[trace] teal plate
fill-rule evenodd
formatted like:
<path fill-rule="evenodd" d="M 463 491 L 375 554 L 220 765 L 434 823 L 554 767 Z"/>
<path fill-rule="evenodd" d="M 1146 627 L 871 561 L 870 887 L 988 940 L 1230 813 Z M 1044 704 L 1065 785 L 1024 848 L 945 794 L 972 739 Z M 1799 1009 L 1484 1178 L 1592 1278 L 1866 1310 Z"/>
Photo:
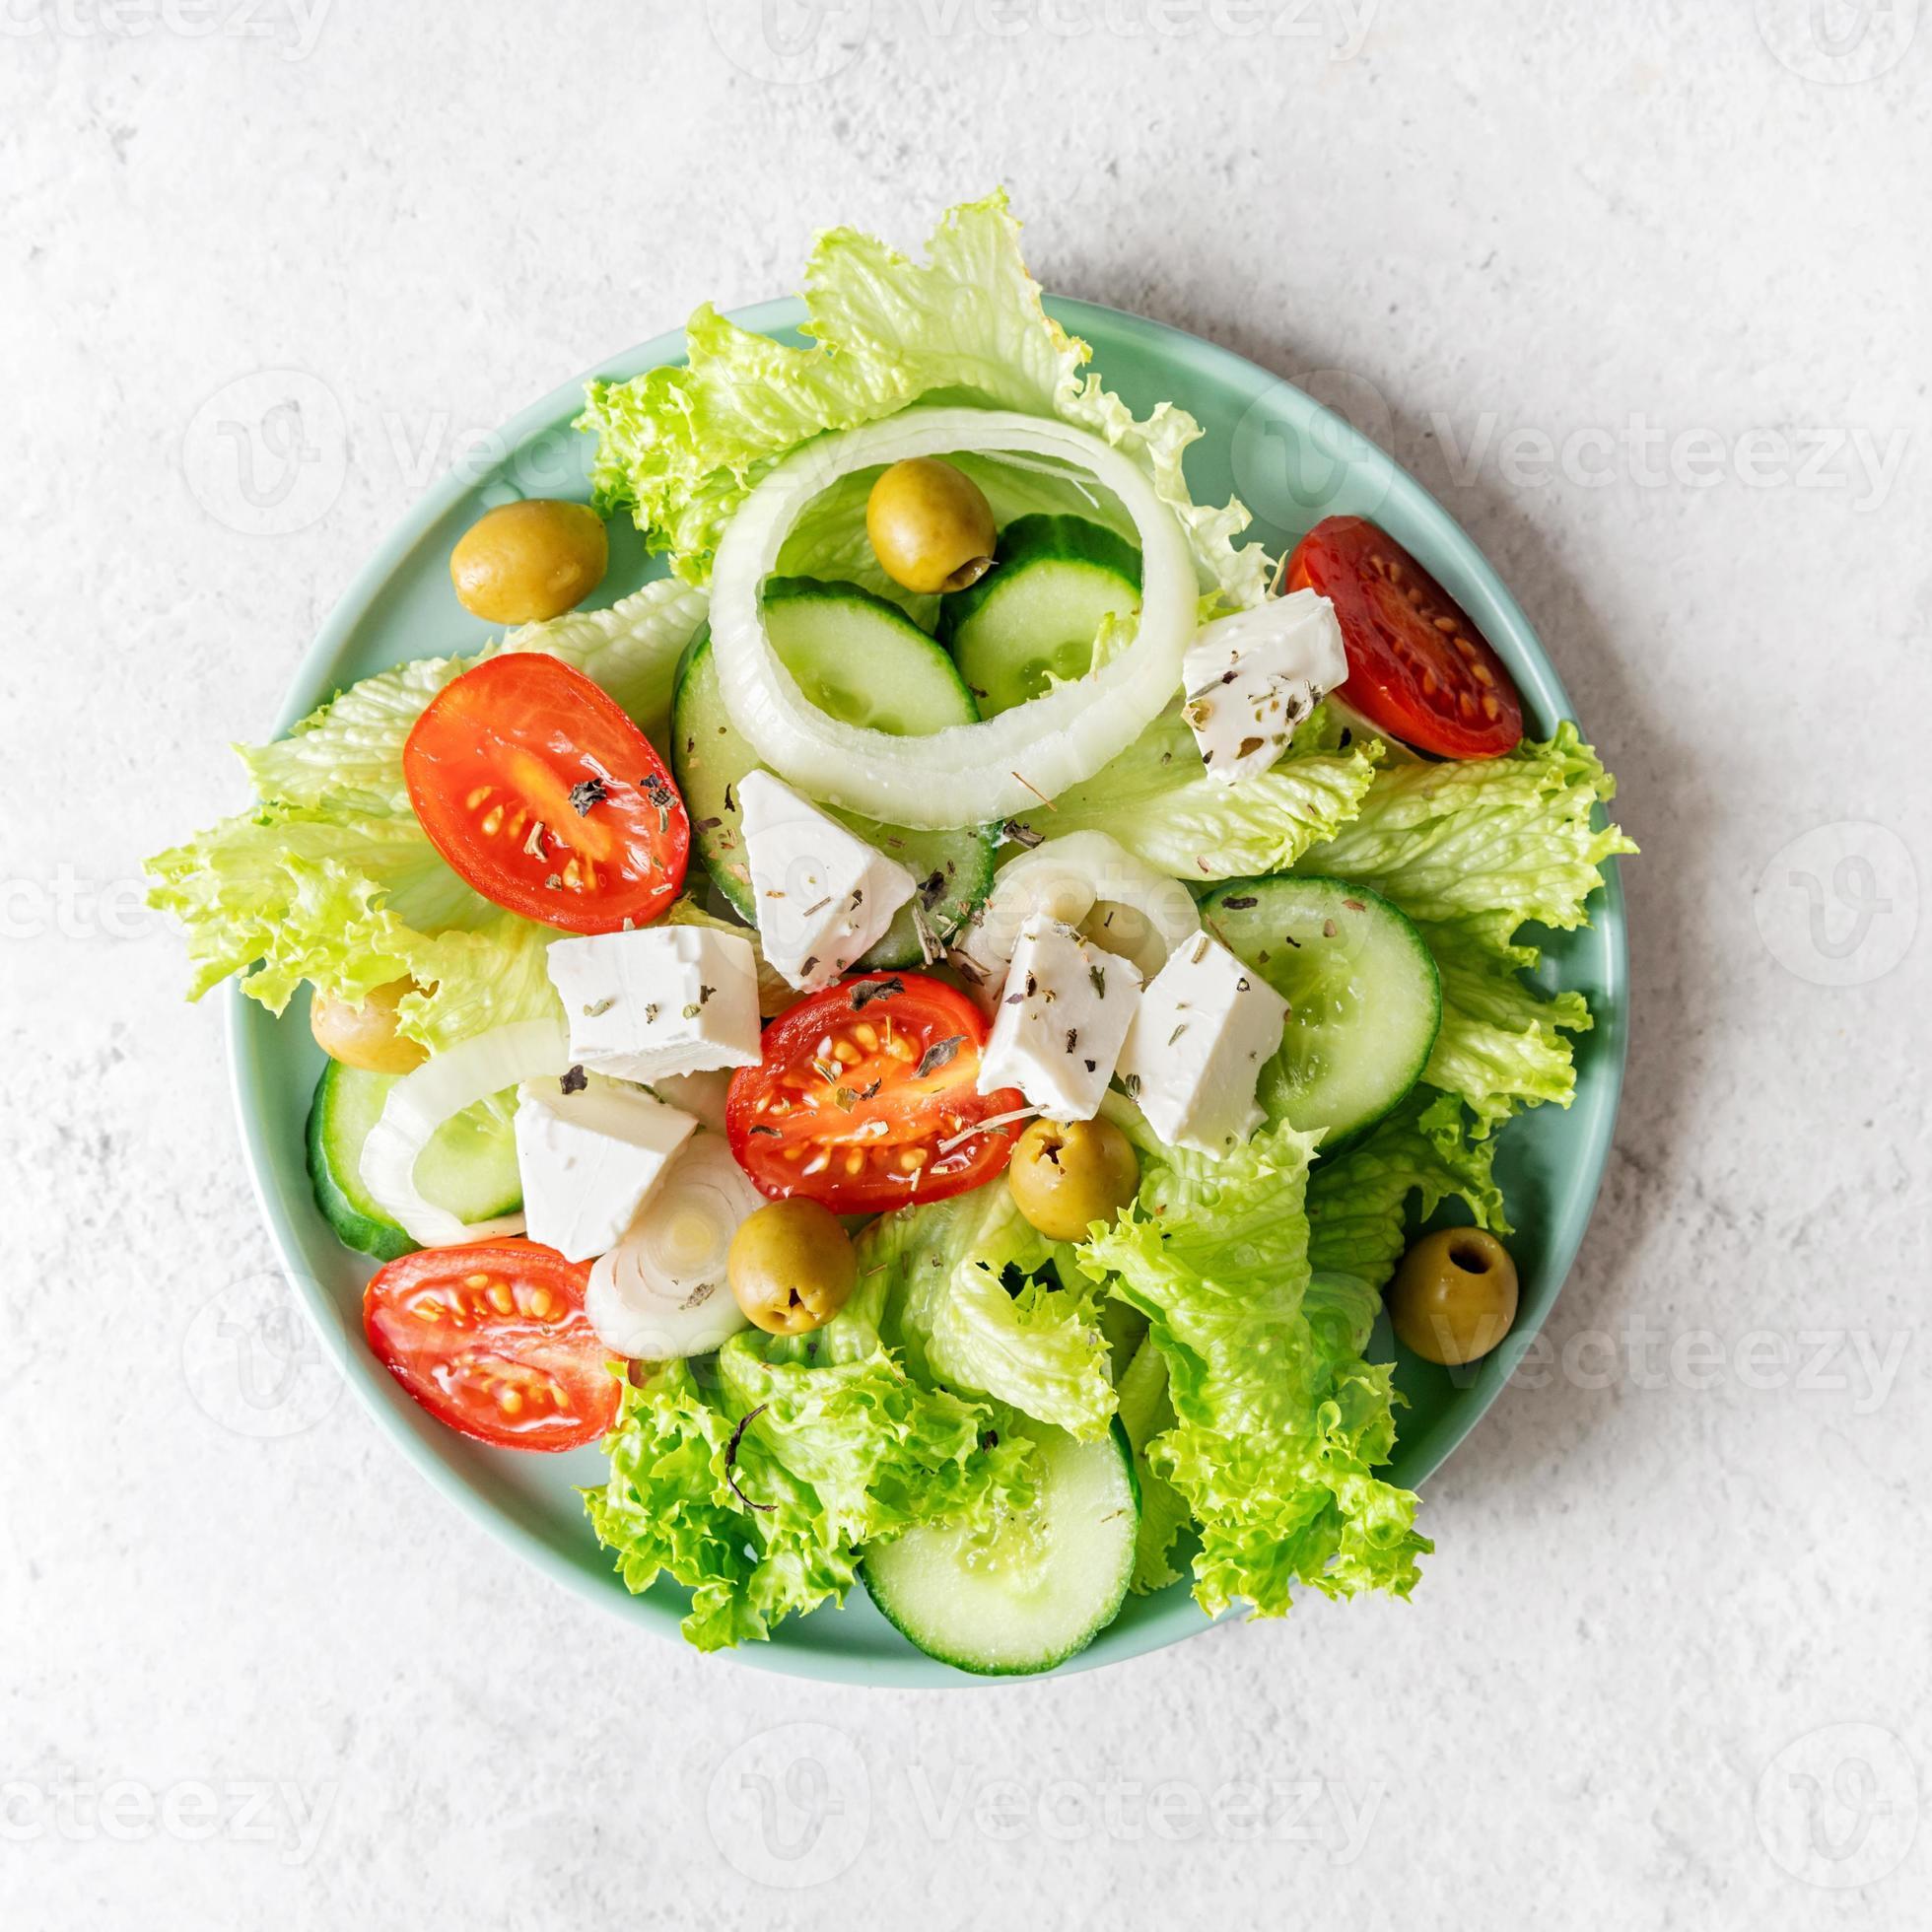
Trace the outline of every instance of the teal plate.
<path fill-rule="evenodd" d="M 1298 389 L 1228 351 L 1164 325 L 1085 303 L 1054 299 L 1048 305 L 1060 322 L 1091 343 L 1105 380 L 1141 414 L 1165 397 L 1194 412 L 1207 433 L 1187 457 L 1195 500 L 1214 503 L 1238 493 L 1256 514 L 1256 535 L 1276 549 L 1330 513 L 1367 514 L 1415 553 L 1470 612 L 1517 677 L 1534 732 L 1545 736 L 1574 709 L 1525 615 L 1477 547 L 1441 507 L 1380 449 Z M 359 1301 L 371 1266 L 338 1246 L 313 1204 L 305 1166 L 304 1122 L 320 1062 L 299 1002 L 279 1021 L 237 992 L 228 1021 L 233 1081 L 245 1154 L 278 1252 L 333 1361 L 408 1456 L 453 1502 L 545 1571 L 654 1633 L 677 1640 L 685 1594 L 664 1582 L 631 1597 L 594 1541 L 576 1491 L 603 1474 L 594 1450 L 555 1458 L 489 1450 L 436 1424 L 377 1364 L 363 1346 Z M 1496 1170 L 1511 1208 L 1524 1299 L 1513 1335 L 1478 1368 L 1451 1373 L 1407 1356 L 1381 1327 L 1369 1352 L 1397 1358 L 1397 1383 L 1409 1400 L 1390 1480 L 1414 1487 L 1435 1471 L 1493 1402 L 1554 1302 L 1583 1237 L 1611 1145 L 1625 1054 L 1627 979 L 1623 904 L 1614 861 L 1590 930 L 1551 937 L 1542 980 L 1584 992 L 1598 1023 L 1577 1041 L 1577 1097 L 1567 1113 L 1544 1107 L 1502 1134 Z M 582 380 L 560 389 L 505 426 L 500 463 L 436 485 L 359 575 L 307 655 L 274 727 L 280 733 L 345 684 L 412 657 L 475 650 L 493 633 L 457 606 L 447 565 L 454 540 L 483 510 L 519 496 L 587 498 L 588 441 L 570 429 L 583 395 Z M 806 1678 L 904 1687 L 983 1685 L 914 1651 L 857 1590 L 848 1604 L 785 1623 L 771 1642 L 730 1653 L 748 1664 Z M 1118 1662 L 1201 1632 L 1209 1622 L 1180 1586 L 1137 1600 L 1062 1674 Z M 655 573 L 634 531 L 612 526 L 612 569 L 595 601 L 614 602 Z M 596 372 L 615 380 L 683 359 L 682 331 L 647 342 Z M 739 322 L 797 344 L 801 305 L 790 299 L 741 311 Z"/>

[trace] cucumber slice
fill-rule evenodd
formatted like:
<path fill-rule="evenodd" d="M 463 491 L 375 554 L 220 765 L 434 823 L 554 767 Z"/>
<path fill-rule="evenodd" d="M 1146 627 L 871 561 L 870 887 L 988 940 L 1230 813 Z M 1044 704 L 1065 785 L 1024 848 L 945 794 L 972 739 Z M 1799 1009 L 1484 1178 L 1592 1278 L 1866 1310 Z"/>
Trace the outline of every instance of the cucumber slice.
<path fill-rule="evenodd" d="M 1133 1573 L 1140 1502 L 1127 1436 L 1116 1418 L 1107 1437 L 1083 1443 L 1048 1424 L 1023 1420 L 1019 1430 L 1037 1446 L 1041 1490 L 1033 1509 L 1002 1524 L 987 1548 L 962 1529 L 924 1525 L 864 1552 L 862 1571 L 871 1598 L 888 1620 L 922 1651 L 964 1671 L 985 1675 L 1024 1675 L 1049 1670 L 1085 1647 L 1117 1616 Z"/>
<path fill-rule="evenodd" d="M 1140 561 L 1132 546 L 1111 529 L 1072 516 L 1031 515 L 1014 519 L 1000 532 L 994 569 L 972 586 L 941 598 L 938 632 L 987 718 L 1044 694 L 1051 678 L 1070 682 L 1088 671 L 1099 627 L 1109 614 L 1125 619 L 1138 614 L 1140 601 Z"/>
<path fill-rule="evenodd" d="M 1291 1003 L 1281 1048 L 1261 1075 L 1260 1098 L 1272 1115 L 1282 1115 L 1299 1131 L 1326 1129 L 1325 1153 L 1379 1120 L 1401 1101 L 1420 1079 L 1441 1023 L 1441 998 L 1438 968 L 1417 930 L 1400 910 L 1365 887 L 1331 878 L 1276 876 L 1225 882 L 1199 904 L 1204 926 Z"/>
<path fill-rule="evenodd" d="M 417 1244 L 373 1202 L 359 1171 L 363 1144 L 384 1105 L 395 1078 L 329 1062 L 318 1082 L 307 1124 L 308 1164 L 317 1203 L 339 1239 L 351 1248 L 386 1261 L 413 1251 Z M 478 1222 L 514 1212 L 522 1205 L 514 1135 L 514 1092 L 472 1108 L 445 1123 L 430 1140 L 417 1164 L 417 1184 L 428 1200 L 466 1222 Z"/>
<path fill-rule="evenodd" d="M 810 701 L 846 722 L 904 736 L 922 735 L 977 720 L 977 710 L 951 659 L 896 606 L 853 585 L 774 578 L 765 588 L 765 619 L 772 646 Z M 700 627 L 679 663 L 672 697 L 673 773 L 692 821 L 699 856 L 720 891 L 747 924 L 756 924 L 734 787 L 759 762 L 728 717 L 719 685 L 708 627 Z M 949 937 L 983 900 L 992 882 L 997 834 L 990 828 L 915 832 L 829 806 L 835 816 L 922 880 L 918 904 L 935 937 Z M 857 969 L 918 966 L 925 957 L 910 905 Z"/>

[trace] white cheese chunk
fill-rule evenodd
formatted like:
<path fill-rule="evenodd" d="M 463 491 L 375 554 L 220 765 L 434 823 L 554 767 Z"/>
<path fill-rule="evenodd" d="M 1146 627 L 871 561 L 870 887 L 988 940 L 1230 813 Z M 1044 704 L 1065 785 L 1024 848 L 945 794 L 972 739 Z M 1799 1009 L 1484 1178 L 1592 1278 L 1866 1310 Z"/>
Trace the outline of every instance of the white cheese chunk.
<path fill-rule="evenodd" d="M 692 1118 L 636 1089 L 592 1076 L 585 1088 L 568 1094 L 554 1078 L 522 1083 L 515 1131 L 528 1237 L 576 1262 L 595 1258 L 615 1247 L 661 1177 L 671 1157 L 697 1125 Z"/>
<path fill-rule="evenodd" d="M 1005 985 L 983 1059 L 978 1084 L 981 1093 L 1016 1086 L 1046 1119 L 1064 1122 L 1085 1121 L 1096 1114 L 1141 998 L 1141 975 L 1131 962 L 1083 941 L 1075 932 L 1042 914 L 1027 919 L 1019 929 Z"/>
<path fill-rule="evenodd" d="M 1118 1066 L 1124 1082 L 1155 1133 L 1169 1144 L 1219 1157 L 1245 1141 L 1264 1118 L 1255 1094 L 1261 1071 L 1279 1047 L 1289 1008 L 1286 1001 L 1225 947 L 1204 932 L 1178 949 L 1146 989 Z"/>
<path fill-rule="evenodd" d="M 760 1057 L 760 1025 L 754 954 L 748 935 L 693 927 L 659 927 L 560 939 L 547 947 L 548 973 L 565 1005 L 572 1060 L 589 1070 L 647 1083 L 672 1074 L 756 1065 Z"/>
<path fill-rule="evenodd" d="M 849 969 L 885 933 L 899 908 L 912 898 L 918 886 L 913 875 L 765 771 L 753 771 L 737 783 L 744 843 L 761 941 L 768 960 L 793 987 L 806 992 L 824 986 Z"/>
<path fill-rule="evenodd" d="M 1184 713 L 1210 775 L 1230 784 L 1265 773 L 1278 760 L 1321 697 L 1346 680 L 1347 662 L 1333 605 L 1312 589 L 1303 589 L 1206 625 L 1183 657 Z"/>

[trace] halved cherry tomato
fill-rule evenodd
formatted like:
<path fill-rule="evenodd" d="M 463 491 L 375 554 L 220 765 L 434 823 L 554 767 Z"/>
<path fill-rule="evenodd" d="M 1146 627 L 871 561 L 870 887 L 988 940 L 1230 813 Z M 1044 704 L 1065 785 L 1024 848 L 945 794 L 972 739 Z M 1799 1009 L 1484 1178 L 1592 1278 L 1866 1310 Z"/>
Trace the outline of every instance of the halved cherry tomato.
<path fill-rule="evenodd" d="M 623 1389 L 606 1367 L 610 1352 L 598 1340 L 583 1310 L 590 1264 L 572 1264 L 549 1248 L 520 1239 L 422 1250 L 385 1265 L 365 1290 L 364 1323 L 371 1347 L 413 1399 L 450 1428 L 494 1446 L 546 1451 L 569 1450 L 599 1439 L 614 1421 Z"/>
<path fill-rule="evenodd" d="M 1018 1089 L 975 1090 L 988 1028 L 976 1005 L 956 989 L 920 974 L 871 973 L 826 989 L 788 1009 L 763 1032 L 761 1064 L 735 1071 L 727 1091 L 726 1128 L 731 1151 L 759 1190 L 772 1199 L 805 1196 L 838 1212 L 869 1212 L 950 1197 L 994 1179 L 1007 1164 L 1018 1123 L 974 1134 L 974 1124 L 1025 1107 Z"/>
<path fill-rule="evenodd" d="M 685 876 L 691 828 L 683 802 L 655 750 L 625 712 L 585 674 L 540 653 L 516 653 L 486 660 L 447 685 L 420 717 L 405 745 L 403 767 L 411 804 L 433 846 L 469 885 L 492 902 L 540 922 L 578 932 L 606 932 L 655 920 L 677 894 Z"/>
<path fill-rule="evenodd" d="M 1285 588 L 1312 588 L 1333 603 L 1347 656 L 1348 675 L 1338 696 L 1372 724 L 1411 745 L 1445 758 L 1493 757 L 1510 750 L 1524 734 L 1520 696 L 1499 658 L 1457 603 L 1406 550 L 1365 518 L 1349 516 L 1325 518 L 1302 539 L 1290 557 Z"/>

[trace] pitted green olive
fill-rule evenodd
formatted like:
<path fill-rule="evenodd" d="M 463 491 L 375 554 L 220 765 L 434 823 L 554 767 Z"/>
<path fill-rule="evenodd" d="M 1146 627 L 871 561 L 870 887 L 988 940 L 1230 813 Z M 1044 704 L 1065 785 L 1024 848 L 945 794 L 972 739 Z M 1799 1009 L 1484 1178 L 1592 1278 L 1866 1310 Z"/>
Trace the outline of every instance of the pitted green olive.
<path fill-rule="evenodd" d="M 1424 1359 L 1445 1366 L 1464 1365 L 1488 1353 L 1504 1339 L 1514 1321 L 1519 1299 L 1517 1268 L 1503 1244 L 1484 1230 L 1458 1226 L 1426 1235 L 1410 1248 L 1394 1279 L 1388 1302 L 1392 1324 L 1403 1345 Z"/>
<path fill-rule="evenodd" d="M 727 1253 L 727 1271 L 732 1292 L 746 1318 L 763 1331 L 779 1335 L 800 1334 L 825 1326 L 846 1304 L 857 1282 L 857 1258 L 847 1230 L 830 1210 L 812 1200 L 796 1197 L 768 1204 L 751 1214 L 736 1228 Z"/>
<path fill-rule="evenodd" d="M 458 599 L 470 613 L 491 623 L 514 625 L 545 620 L 572 609 L 598 586 L 608 565 L 608 538 L 603 520 L 586 505 L 558 501 L 524 499 L 488 511 L 459 539 L 451 555 L 450 572 Z"/>
<path fill-rule="evenodd" d="M 1126 1136 L 1109 1122 L 1097 1119 L 1069 1125 L 1036 1119 L 1016 1141 L 1006 1178 L 1015 1203 L 1027 1220 L 1051 1240 L 1071 1242 L 1084 1239 L 1092 1221 L 1108 1221 L 1135 1197 L 1139 1178 L 1138 1157 Z"/>
<path fill-rule="evenodd" d="M 932 457 L 904 458 L 883 471 L 871 488 L 866 505 L 866 531 L 881 568 L 898 584 L 917 592 L 933 593 L 962 589 L 978 580 L 991 567 L 998 534 L 991 507 L 979 487 L 956 466 Z"/>
<path fill-rule="evenodd" d="M 429 1057 L 426 1049 L 397 1031 L 397 1003 L 406 995 L 418 990 L 412 980 L 404 979 L 375 989 L 360 1005 L 317 992 L 310 1000 L 310 1028 L 317 1045 L 332 1059 L 351 1068 L 381 1074 L 401 1074 L 413 1070 Z"/>

